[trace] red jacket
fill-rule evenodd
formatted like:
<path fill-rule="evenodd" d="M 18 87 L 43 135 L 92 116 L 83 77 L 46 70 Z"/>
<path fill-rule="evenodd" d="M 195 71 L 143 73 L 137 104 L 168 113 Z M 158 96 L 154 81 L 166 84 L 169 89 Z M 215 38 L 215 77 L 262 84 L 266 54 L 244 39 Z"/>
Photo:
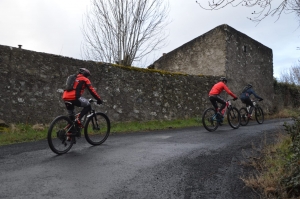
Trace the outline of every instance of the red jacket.
<path fill-rule="evenodd" d="M 230 95 L 234 98 L 237 98 L 237 96 L 231 92 L 227 86 L 222 81 L 217 83 L 212 87 L 212 88 L 209 93 L 209 96 L 214 95 L 218 95 L 224 90 Z"/>
<path fill-rule="evenodd" d="M 81 74 L 78 74 L 74 84 L 73 90 L 69 91 L 64 91 L 62 98 L 65 101 L 70 101 L 78 99 L 83 93 L 85 89 L 85 88 L 89 88 L 88 89 L 91 94 L 95 99 L 99 100 L 101 99 L 100 97 L 95 90 L 91 84 L 90 80 Z"/>

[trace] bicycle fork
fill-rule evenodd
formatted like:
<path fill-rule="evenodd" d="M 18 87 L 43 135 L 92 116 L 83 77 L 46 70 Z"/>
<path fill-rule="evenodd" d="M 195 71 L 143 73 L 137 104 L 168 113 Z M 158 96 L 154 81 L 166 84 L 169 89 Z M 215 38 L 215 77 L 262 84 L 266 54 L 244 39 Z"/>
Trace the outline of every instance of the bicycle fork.
<path fill-rule="evenodd" d="M 97 116 L 94 110 L 92 111 L 91 112 L 87 117 L 87 118 L 92 117 L 92 121 L 91 119 L 92 122 L 93 130 L 100 130 L 100 127 L 98 123 Z"/>

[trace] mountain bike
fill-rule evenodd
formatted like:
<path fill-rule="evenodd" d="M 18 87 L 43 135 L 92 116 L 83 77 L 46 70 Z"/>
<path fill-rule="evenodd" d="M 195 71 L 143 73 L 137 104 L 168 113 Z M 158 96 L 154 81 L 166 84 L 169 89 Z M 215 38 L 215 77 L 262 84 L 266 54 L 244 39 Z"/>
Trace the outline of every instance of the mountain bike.
<path fill-rule="evenodd" d="M 92 107 L 92 110 L 82 118 L 81 124 L 85 127 L 79 128 L 76 122 L 71 120 L 68 116 L 62 115 L 55 118 L 51 123 L 49 127 L 47 136 L 48 144 L 51 150 L 55 153 L 59 155 L 66 153 L 72 148 L 73 144 L 76 144 L 76 139 L 80 138 L 82 129 L 84 129 L 84 135 L 87 142 L 92 145 L 100 145 L 105 142 L 109 135 L 110 131 L 110 121 L 106 114 L 100 112 L 96 112 Z M 95 100 L 89 98 L 89 102 L 92 104 L 98 102 Z M 78 113 L 75 115 L 77 116 L 80 114 Z"/>
<path fill-rule="evenodd" d="M 254 110 L 255 118 L 258 123 L 258 124 L 262 124 L 264 121 L 264 114 L 262 109 L 257 102 L 260 100 L 255 99 L 257 100 L 252 100 L 254 106 Z M 238 111 L 240 111 L 241 119 L 241 124 L 242 126 L 246 126 L 249 122 L 250 117 L 249 116 L 249 111 L 251 106 L 246 106 L 248 107 L 243 107 Z"/>
<path fill-rule="evenodd" d="M 211 132 L 215 131 L 218 127 L 223 122 L 224 118 L 225 117 L 220 117 L 220 116 L 215 109 L 216 108 L 209 107 L 211 108 L 207 108 L 203 113 L 202 118 L 203 127 L 204 125 L 205 129 Z M 238 109 L 232 105 L 230 100 L 227 100 L 224 110 L 223 116 L 226 115 L 227 117 L 228 122 L 231 127 L 235 129 L 239 128 L 240 124 L 240 113 Z"/>

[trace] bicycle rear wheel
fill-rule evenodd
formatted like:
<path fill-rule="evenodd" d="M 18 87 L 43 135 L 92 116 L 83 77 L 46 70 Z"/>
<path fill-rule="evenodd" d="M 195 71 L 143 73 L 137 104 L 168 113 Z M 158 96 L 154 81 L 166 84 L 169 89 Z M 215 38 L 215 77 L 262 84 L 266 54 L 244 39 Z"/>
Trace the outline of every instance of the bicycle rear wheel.
<path fill-rule="evenodd" d="M 264 121 L 264 115 L 263 111 L 261 107 L 256 107 L 255 110 L 255 115 L 256 121 L 260 124 L 262 124 Z"/>
<path fill-rule="evenodd" d="M 242 126 L 246 126 L 249 122 L 248 113 L 247 109 L 243 107 L 244 108 L 242 108 L 239 110 L 241 118 L 240 123 Z"/>
<path fill-rule="evenodd" d="M 110 131 L 110 121 L 108 117 L 103 113 L 99 113 L 99 112 L 90 116 L 86 122 L 84 129 L 84 134 L 87 141 L 89 143 L 92 145 L 100 145 L 105 142 L 109 135 Z"/>
<path fill-rule="evenodd" d="M 217 117 L 217 113 L 216 113 L 215 109 L 211 108 L 207 108 L 204 112 L 202 116 L 202 123 L 206 130 L 210 131 L 211 132 L 215 131 L 218 128 L 219 124 L 216 117 Z"/>
<path fill-rule="evenodd" d="M 229 108 L 228 111 L 227 116 L 228 122 L 231 127 L 235 129 L 239 128 L 240 124 L 240 120 L 241 118 L 239 110 L 235 107 L 231 107 L 233 108 Z"/>
<path fill-rule="evenodd" d="M 59 155 L 66 153 L 70 150 L 73 144 L 73 140 L 69 141 L 67 141 L 67 137 L 66 135 L 67 131 L 72 125 L 72 121 L 66 116 L 59 116 L 53 120 L 49 127 L 47 136 L 48 144 L 51 150 L 55 153 Z M 74 138 L 72 137 L 72 139 L 76 139 Z"/>

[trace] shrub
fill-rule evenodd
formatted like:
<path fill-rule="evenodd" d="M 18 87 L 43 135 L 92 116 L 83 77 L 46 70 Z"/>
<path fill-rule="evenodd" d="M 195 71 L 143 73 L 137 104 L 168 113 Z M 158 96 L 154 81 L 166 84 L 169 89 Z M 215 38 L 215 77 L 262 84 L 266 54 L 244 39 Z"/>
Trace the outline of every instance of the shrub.
<path fill-rule="evenodd" d="M 292 141 L 289 147 L 289 151 L 285 154 L 286 162 L 285 168 L 287 172 L 288 170 L 289 176 L 285 176 L 283 177 L 281 182 L 285 188 L 287 193 L 289 197 L 300 197 L 300 119 L 298 118 L 294 118 L 295 122 L 291 125 L 285 124 L 285 129 L 290 136 Z"/>

